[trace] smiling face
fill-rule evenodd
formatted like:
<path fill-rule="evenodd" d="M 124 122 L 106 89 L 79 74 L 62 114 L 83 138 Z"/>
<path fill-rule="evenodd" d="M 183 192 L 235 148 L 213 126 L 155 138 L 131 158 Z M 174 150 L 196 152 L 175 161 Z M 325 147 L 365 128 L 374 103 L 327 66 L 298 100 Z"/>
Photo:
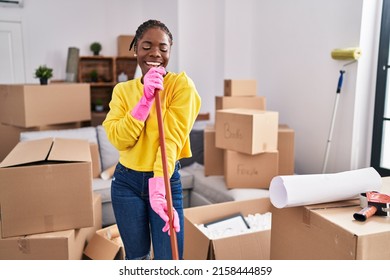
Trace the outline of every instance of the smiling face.
<path fill-rule="evenodd" d="M 135 52 L 137 55 L 137 62 L 141 69 L 143 76 L 147 73 L 150 68 L 155 67 L 161 66 L 165 68 L 168 64 L 170 56 L 171 44 L 172 43 L 168 35 L 160 28 L 157 27 L 148 29 L 139 40 L 136 45 Z"/>

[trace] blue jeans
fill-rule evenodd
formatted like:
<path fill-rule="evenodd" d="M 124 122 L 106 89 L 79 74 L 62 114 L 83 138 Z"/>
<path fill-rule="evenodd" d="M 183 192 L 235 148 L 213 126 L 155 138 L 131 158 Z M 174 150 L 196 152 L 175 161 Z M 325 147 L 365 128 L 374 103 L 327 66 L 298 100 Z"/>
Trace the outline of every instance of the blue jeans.
<path fill-rule="evenodd" d="M 153 177 L 153 172 L 141 172 L 126 168 L 122 164 L 118 163 L 113 176 L 111 191 L 112 201 L 113 208 L 117 224 L 125 249 L 126 259 L 149 259 L 151 248 L 151 242 L 153 245 L 153 251 L 154 259 L 159 260 L 168 260 L 172 258 L 170 237 L 167 232 L 162 232 L 165 223 L 153 210 L 150 205 L 148 187 L 148 179 Z M 177 234 L 179 257 L 181 260 L 183 256 L 184 228 L 183 199 L 182 188 L 179 171 L 181 163 L 178 162 L 175 167 L 174 173 L 170 179 L 173 206 L 176 210 L 179 216 L 180 222 L 180 230 Z"/>

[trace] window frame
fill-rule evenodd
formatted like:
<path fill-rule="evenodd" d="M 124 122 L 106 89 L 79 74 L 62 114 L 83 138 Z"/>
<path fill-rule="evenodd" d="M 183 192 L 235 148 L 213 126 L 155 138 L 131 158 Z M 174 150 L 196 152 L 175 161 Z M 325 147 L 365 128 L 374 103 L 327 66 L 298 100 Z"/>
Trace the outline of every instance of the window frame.
<path fill-rule="evenodd" d="M 390 79 L 387 81 L 390 64 L 389 61 L 390 39 L 390 0 L 383 0 L 382 13 L 379 47 L 378 58 L 377 78 L 376 83 L 374 118 L 373 129 L 371 153 L 371 166 L 377 170 L 381 177 L 390 176 L 390 169 L 384 168 L 381 165 L 382 147 L 384 122 L 390 120 L 384 117 L 385 110 L 386 92 L 387 83 L 388 81 L 390 84 Z M 387 94 L 387 98 L 390 98 L 390 90 Z"/>

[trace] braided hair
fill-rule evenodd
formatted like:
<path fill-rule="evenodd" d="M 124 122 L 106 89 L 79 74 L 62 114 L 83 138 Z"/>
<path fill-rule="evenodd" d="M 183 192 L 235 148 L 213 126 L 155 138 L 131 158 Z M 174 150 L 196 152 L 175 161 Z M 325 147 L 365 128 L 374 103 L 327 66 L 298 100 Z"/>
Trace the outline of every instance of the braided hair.
<path fill-rule="evenodd" d="M 171 33 L 165 24 L 157 20 L 148 20 L 141 24 L 138 28 L 134 37 L 130 45 L 129 51 L 130 50 L 134 47 L 134 49 L 135 49 L 138 42 L 142 37 L 146 31 L 152 28 L 159 28 L 165 32 L 168 36 L 170 40 L 170 41 L 172 45 L 173 37 Z"/>

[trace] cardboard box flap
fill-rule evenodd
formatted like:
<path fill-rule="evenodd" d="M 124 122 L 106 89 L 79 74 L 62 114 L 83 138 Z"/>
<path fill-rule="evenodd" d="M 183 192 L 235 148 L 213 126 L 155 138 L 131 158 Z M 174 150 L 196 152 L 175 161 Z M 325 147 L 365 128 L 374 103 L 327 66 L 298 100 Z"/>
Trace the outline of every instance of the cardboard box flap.
<path fill-rule="evenodd" d="M 211 242 L 199 229 L 197 224 L 195 224 L 185 216 L 185 225 L 186 231 L 191 232 L 191 241 L 189 242 L 185 238 L 185 244 L 186 242 L 184 253 L 184 259 L 194 259 L 203 260 L 207 259 L 209 254 L 212 254 L 208 251 L 211 249 Z M 187 208 L 183 210 L 185 211 L 191 208 Z M 191 257 L 188 256 L 189 253 Z"/>
<path fill-rule="evenodd" d="M 377 235 L 383 233 L 389 234 L 390 222 L 388 217 L 380 216 L 373 216 L 368 219 L 364 222 L 357 221 L 353 218 L 353 214 L 361 210 L 361 206 L 356 206 L 354 207 L 347 207 L 333 208 L 313 210 L 313 214 L 314 212 L 324 219 L 332 223 L 338 225 L 346 231 L 352 234 L 360 237 L 372 235 Z"/>
<path fill-rule="evenodd" d="M 20 165 L 30 163 L 42 161 L 46 159 L 51 148 L 53 142 L 53 138 L 47 138 L 43 139 L 35 140 L 23 142 L 19 142 L 15 147 L 0 164 L 0 167 L 8 167 Z"/>
<path fill-rule="evenodd" d="M 271 237 L 271 230 L 266 230 L 264 231 L 259 231 L 250 233 L 242 234 L 235 236 L 214 240 L 213 245 L 213 250 L 215 255 L 215 259 L 222 260 L 235 260 L 244 259 L 248 260 L 253 259 L 253 260 L 268 259 L 270 258 L 270 245 L 269 241 Z M 254 249 L 254 244 L 256 244 L 256 249 Z"/>
<path fill-rule="evenodd" d="M 44 161 L 47 160 L 54 161 L 91 162 L 91 156 L 88 140 L 76 139 L 47 138 L 22 142 L 19 142 L 0 165 L 0 167 L 8 167 Z"/>
<path fill-rule="evenodd" d="M 303 206 L 306 208 L 310 210 L 325 209 L 334 208 L 351 207 L 359 205 L 360 203 L 358 199 L 352 199 L 348 200 L 345 200 L 332 202 L 316 204 L 309 205 Z"/>
<path fill-rule="evenodd" d="M 55 138 L 52 148 L 48 157 L 48 160 L 61 161 L 91 161 L 91 156 L 90 151 L 89 144 L 87 140 L 77 139 L 71 139 Z"/>

